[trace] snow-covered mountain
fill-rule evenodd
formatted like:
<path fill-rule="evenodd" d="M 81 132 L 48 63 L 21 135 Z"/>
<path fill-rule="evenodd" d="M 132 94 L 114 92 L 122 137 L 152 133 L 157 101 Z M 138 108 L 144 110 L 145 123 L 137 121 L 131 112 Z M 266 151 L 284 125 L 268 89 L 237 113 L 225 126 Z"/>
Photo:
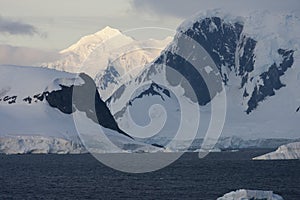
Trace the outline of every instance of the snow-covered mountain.
<path fill-rule="evenodd" d="M 113 93 L 116 90 L 122 85 L 122 83 L 126 82 L 137 76 L 144 68 L 146 64 L 152 62 L 171 41 L 173 37 L 168 37 L 163 40 L 157 40 L 151 39 L 144 41 L 135 41 L 127 45 L 121 47 L 112 52 L 109 57 L 107 66 L 104 71 L 99 71 L 94 79 L 97 85 L 98 90 L 103 100 L 107 100 Z M 89 68 L 90 66 L 88 63 L 87 65 Z"/>
<path fill-rule="evenodd" d="M 83 72 L 92 77 L 95 81 L 99 90 L 102 99 L 106 100 L 112 93 L 112 92 L 118 88 L 120 83 L 122 83 L 126 80 L 130 80 L 134 76 L 138 74 L 143 68 L 145 64 L 149 63 L 154 60 L 173 38 L 169 37 L 163 40 L 157 40 L 151 39 L 143 41 L 138 41 L 122 33 L 118 30 L 110 27 L 105 27 L 105 28 L 93 34 L 82 37 L 78 42 L 59 52 L 60 56 L 59 60 L 51 63 L 43 63 L 42 67 L 52 68 L 63 71 L 74 73 Z"/>
<path fill-rule="evenodd" d="M 93 73 L 90 71 L 86 73 L 91 76 L 95 76 L 98 70 L 102 69 L 102 70 L 106 68 L 107 64 L 107 58 L 110 52 L 122 46 L 130 43 L 134 41 L 133 39 L 129 37 L 122 34 L 119 30 L 109 27 L 105 27 L 104 29 L 92 34 L 82 37 L 79 41 L 67 48 L 58 52 L 61 54 L 61 58 L 55 62 L 51 63 L 44 63 L 43 66 L 48 68 L 52 68 L 63 71 L 76 73 L 83 72 L 83 64 L 93 52 L 97 49 L 102 51 L 105 55 L 106 59 L 101 59 L 99 58 L 97 66 L 92 66 L 96 68 L 89 70 L 94 70 Z M 101 49 L 98 47 L 101 46 Z"/>
<path fill-rule="evenodd" d="M 72 93 L 74 88 L 77 93 L 88 96 L 90 88 L 97 94 L 95 85 L 92 79 L 83 74 L 79 75 L 50 69 L 32 67 L 16 66 L 0 66 L 0 119 L 1 123 L 0 130 L 0 153 L 11 154 L 42 153 L 85 153 L 86 150 L 82 143 L 82 141 L 88 144 L 88 150 L 95 153 L 112 152 L 130 152 L 165 151 L 184 151 L 188 146 L 190 151 L 197 151 L 200 147 L 203 141 L 201 139 L 193 141 L 177 141 L 167 149 L 155 148 L 152 144 L 157 145 L 165 145 L 171 142 L 169 137 L 161 138 L 154 138 L 150 140 L 137 139 L 134 141 L 121 130 L 118 127 L 103 101 L 96 94 L 96 105 L 94 110 L 88 100 L 88 97 L 84 98 L 82 102 L 78 102 Z M 272 140 L 268 139 L 262 140 L 244 140 L 240 138 L 232 137 L 228 138 L 221 138 L 215 148 L 226 149 L 253 148 L 276 148 L 277 146 L 293 141 L 285 139 Z M 155 96 L 158 102 L 162 99 L 173 97 L 174 94 L 168 92 L 168 91 L 153 83 L 146 87 L 150 93 L 142 93 L 137 99 L 150 95 Z M 176 126 L 172 122 L 179 120 L 176 115 L 170 118 L 167 124 L 169 128 Z M 104 131 L 105 135 L 100 135 L 96 131 L 101 127 Z M 169 105 L 172 112 L 176 112 L 176 105 Z M 86 136 L 82 135 L 84 132 L 93 133 Z M 96 112 L 97 120 L 92 112 Z M 110 144 L 111 140 L 117 147 Z M 128 107 L 133 102 L 128 102 Z M 154 114 L 160 114 L 154 110 Z M 142 109 L 138 113 L 143 114 Z M 157 115 L 153 119 L 159 119 Z M 78 136 L 78 128 L 81 134 Z M 154 126 L 152 129 L 159 128 Z M 172 133 L 166 133 L 167 136 Z M 72 97 L 74 101 L 72 105 Z M 89 87 L 86 85 L 93 85 Z"/>
<path fill-rule="evenodd" d="M 120 129 L 114 119 L 106 105 L 101 99 L 95 85 L 94 81 L 86 74 L 74 74 L 50 69 L 33 67 L 17 66 L 0 66 L 0 122 L 1 120 L 0 133 L 1 141 L 0 148 L 2 153 L 36 153 L 40 152 L 51 153 L 81 153 L 82 141 L 85 145 L 91 141 L 93 142 L 92 151 L 97 152 L 150 151 L 158 148 L 135 141 Z M 91 146 L 87 145 L 88 151 Z"/>
<path fill-rule="evenodd" d="M 250 199 L 257 200 L 283 200 L 283 198 L 279 195 L 275 194 L 271 191 L 253 190 L 249 190 L 241 189 L 239 190 L 230 192 L 221 197 L 216 200 L 252 200 Z"/>
<path fill-rule="evenodd" d="M 216 11 L 197 15 L 183 23 L 178 29 L 173 41 L 158 55 L 162 48 L 168 44 L 169 38 L 163 42 L 152 40 L 140 42 L 124 35 L 117 30 L 108 27 L 97 33 L 83 38 L 76 44 L 61 52 L 62 59 L 54 63 L 49 63 L 44 66 L 53 69 L 10 66 L 0 66 L 0 115 L 1 121 L 0 132 L 1 136 L 34 136 L 51 137 L 80 143 L 80 139 L 91 144 L 93 150 L 97 152 L 140 151 L 156 151 L 156 147 L 146 144 L 154 144 L 158 147 L 164 146 L 168 149 L 176 149 L 176 145 L 180 145 L 182 151 L 189 149 L 194 137 L 204 138 L 204 144 L 219 144 L 218 149 L 234 146 L 231 139 L 224 139 L 224 143 L 217 143 L 219 129 L 222 125 L 222 113 L 227 108 L 225 124 L 222 130 L 223 138 L 234 135 L 251 138 L 299 138 L 300 102 L 300 92 L 299 43 L 299 18 L 293 14 L 267 13 L 256 12 L 249 16 L 237 17 Z M 222 112 L 214 124 L 210 124 L 210 119 L 215 116 L 215 110 Z M 244 141 L 233 140 L 243 147 L 251 144 Z M 98 129 L 104 130 L 104 137 L 96 137 Z M 77 129 L 84 132 L 85 137 L 78 139 Z M 116 148 L 111 146 L 106 136 L 115 144 Z M 88 74 L 79 74 L 69 73 L 81 71 Z M 208 129 L 213 134 L 204 136 Z M 217 101 L 225 97 L 226 102 Z M 83 96 L 88 97 L 84 100 L 79 99 Z M 14 127 L 11 122 L 17 122 Z M 97 151 L 97 144 L 101 146 Z M 102 102 L 108 97 L 107 102 Z"/>
<path fill-rule="evenodd" d="M 276 151 L 260 156 L 253 158 L 255 160 L 274 160 L 291 159 L 300 159 L 300 142 L 293 142 L 295 143 L 291 143 L 284 145 L 280 146 Z"/>
<path fill-rule="evenodd" d="M 174 39 L 155 61 L 151 63 L 134 79 L 124 84 L 107 100 L 107 104 L 114 115 L 121 129 L 130 134 L 140 130 L 136 137 L 144 141 L 156 141 L 165 137 L 174 138 L 178 129 L 184 127 L 185 139 L 192 137 L 190 133 L 198 129 L 198 133 L 197 137 L 203 138 L 209 127 L 210 119 L 213 115 L 213 102 L 221 96 L 226 91 L 226 102 L 214 108 L 218 111 L 222 110 L 226 106 L 226 118 L 222 133 L 223 137 L 235 135 L 250 138 L 299 138 L 300 102 L 300 72 L 299 61 L 300 21 L 299 17 L 292 13 L 255 12 L 248 16 L 235 16 L 217 10 L 199 14 L 185 21 L 178 29 Z M 221 124 L 222 120 L 215 124 Z M 198 128 L 198 118 L 200 124 Z"/>

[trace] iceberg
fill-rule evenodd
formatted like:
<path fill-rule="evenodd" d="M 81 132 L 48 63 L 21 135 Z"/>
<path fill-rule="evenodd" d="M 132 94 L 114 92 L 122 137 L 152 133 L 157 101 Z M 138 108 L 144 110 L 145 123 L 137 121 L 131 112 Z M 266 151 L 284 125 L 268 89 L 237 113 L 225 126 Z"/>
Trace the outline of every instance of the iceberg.
<path fill-rule="evenodd" d="M 288 143 L 290 144 L 280 146 L 276 151 L 269 153 L 253 158 L 253 160 L 275 160 L 292 159 L 300 159 L 300 142 L 296 142 L 292 143 Z"/>
<path fill-rule="evenodd" d="M 271 191 L 253 190 L 249 190 L 241 189 L 239 190 L 230 192 L 219 198 L 216 200 L 282 200 L 284 199 L 280 196 L 276 194 L 275 194 Z"/>

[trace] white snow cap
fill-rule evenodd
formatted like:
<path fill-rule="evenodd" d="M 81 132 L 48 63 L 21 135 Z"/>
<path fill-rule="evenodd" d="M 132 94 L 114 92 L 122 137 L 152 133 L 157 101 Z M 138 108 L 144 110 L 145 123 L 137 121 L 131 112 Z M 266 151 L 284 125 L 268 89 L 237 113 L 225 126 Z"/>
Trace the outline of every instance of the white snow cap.
<path fill-rule="evenodd" d="M 178 32 L 184 32 L 192 28 L 195 23 L 207 18 L 218 17 L 225 23 L 233 24 L 235 23 L 239 23 L 243 25 L 243 30 L 242 34 L 252 38 L 257 41 L 254 54 L 255 56 L 254 70 L 252 73 L 253 76 L 259 75 L 263 72 L 268 70 L 270 64 L 276 63 L 280 63 L 282 58 L 278 53 L 278 49 L 283 49 L 294 50 L 294 64 L 295 66 L 299 65 L 300 59 L 299 51 L 300 41 L 300 19 L 295 12 L 281 12 L 259 11 L 254 11 L 242 16 L 233 15 L 221 9 L 215 9 L 198 13 L 189 19 L 185 20 L 177 29 Z M 210 28 L 211 33 L 217 29 L 216 28 L 211 23 Z"/>
<path fill-rule="evenodd" d="M 100 42 L 106 40 L 115 36 L 118 35 L 122 34 L 120 30 L 112 28 L 113 27 L 107 26 L 105 28 L 100 30 L 97 32 L 83 37 L 76 43 L 65 49 L 59 52 L 62 53 L 66 53 L 75 51 L 79 48 L 86 43 Z"/>

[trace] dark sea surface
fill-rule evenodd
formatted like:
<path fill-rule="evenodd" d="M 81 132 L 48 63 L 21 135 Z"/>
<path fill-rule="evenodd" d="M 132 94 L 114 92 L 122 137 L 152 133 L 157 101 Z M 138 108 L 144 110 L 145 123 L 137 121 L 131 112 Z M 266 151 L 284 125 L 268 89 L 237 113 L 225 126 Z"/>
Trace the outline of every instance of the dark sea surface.
<path fill-rule="evenodd" d="M 113 199 L 195 199 L 212 200 L 217 198 L 228 192 L 242 188 L 249 189 L 271 190 L 284 197 L 285 200 L 300 200 L 300 160 L 280 161 L 252 161 L 251 158 L 255 156 L 260 155 L 271 150 L 244 150 L 239 152 L 233 152 L 211 153 L 205 158 L 200 160 L 197 153 L 187 153 L 173 164 L 161 170 L 154 172 L 142 174 L 131 174 L 119 172 L 109 168 L 100 163 L 89 154 L 81 155 L 0 155 L 0 199 Z"/>

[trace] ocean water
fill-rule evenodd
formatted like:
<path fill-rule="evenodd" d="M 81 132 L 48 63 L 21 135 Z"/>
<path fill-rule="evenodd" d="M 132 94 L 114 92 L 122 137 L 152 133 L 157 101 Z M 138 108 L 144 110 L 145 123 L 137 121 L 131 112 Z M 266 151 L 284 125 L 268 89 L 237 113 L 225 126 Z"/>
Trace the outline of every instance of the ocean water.
<path fill-rule="evenodd" d="M 199 160 L 197 153 L 187 153 L 174 163 L 164 169 L 154 172 L 142 174 L 131 174 L 119 172 L 109 168 L 100 163 L 89 154 L 81 155 L 0 155 L 0 199 L 120 199 L 189 199 L 212 200 L 217 198 L 230 191 L 243 188 L 250 189 L 271 190 L 278 194 L 283 196 L 285 200 L 300 200 L 300 160 L 280 161 L 252 161 L 251 158 L 264 153 L 269 150 L 245 150 L 238 152 L 233 152 L 211 153 L 206 158 Z"/>

